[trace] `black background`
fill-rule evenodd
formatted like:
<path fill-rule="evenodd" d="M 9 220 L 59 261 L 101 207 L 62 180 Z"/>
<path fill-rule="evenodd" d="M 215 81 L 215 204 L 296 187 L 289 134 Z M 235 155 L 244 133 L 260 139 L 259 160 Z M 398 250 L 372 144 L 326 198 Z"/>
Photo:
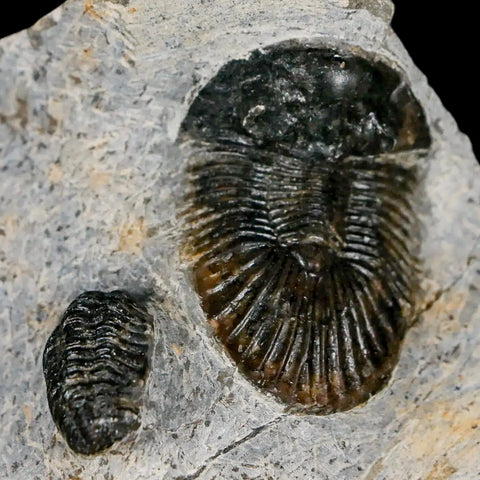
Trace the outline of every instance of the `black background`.
<path fill-rule="evenodd" d="M 480 105 L 478 90 L 480 74 L 476 73 L 478 57 L 477 47 L 480 27 L 475 13 L 464 5 L 468 2 L 421 2 L 421 0 L 397 0 L 395 15 L 392 24 L 394 29 L 404 44 L 414 62 L 427 77 L 431 85 L 458 123 L 460 130 L 467 134 L 471 140 L 478 160 L 480 157 L 480 140 L 477 131 L 476 111 Z M 7 15 L 6 10 L 0 19 L 0 37 L 6 36 L 29 26 L 62 3 L 61 1 L 44 0 L 40 2 L 10 4 L 11 10 Z M 430 8 L 421 6 L 422 3 L 430 3 Z"/>

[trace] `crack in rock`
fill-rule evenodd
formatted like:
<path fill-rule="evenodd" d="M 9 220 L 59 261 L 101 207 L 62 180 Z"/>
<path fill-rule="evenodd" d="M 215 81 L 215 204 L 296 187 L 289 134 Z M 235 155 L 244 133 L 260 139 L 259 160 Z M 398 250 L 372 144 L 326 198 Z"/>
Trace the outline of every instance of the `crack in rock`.
<path fill-rule="evenodd" d="M 223 455 L 228 453 L 245 443 L 254 438 L 258 435 L 266 430 L 270 427 L 280 422 L 286 415 L 280 415 L 267 423 L 255 428 L 248 434 L 240 439 L 233 442 L 227 446 L 219 450 L 213 455 L 206 460 L 204 464 L 199 467 L 191 474 L 186 476 L 177 477 L 173 480 L 193 480 L 198 479 L 201 474 L 218 458 Z"/>

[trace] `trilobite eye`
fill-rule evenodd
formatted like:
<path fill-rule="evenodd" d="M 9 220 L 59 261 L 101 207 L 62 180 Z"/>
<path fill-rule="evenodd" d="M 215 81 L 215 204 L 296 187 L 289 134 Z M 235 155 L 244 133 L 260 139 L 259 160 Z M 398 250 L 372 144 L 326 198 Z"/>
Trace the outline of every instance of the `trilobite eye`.
<path fill-rule="evenodd" d="M 410 314 L 418 269 L 415 258 L 417 221 L 412 206 L 418 182 L 416 167 L 431 142 L 424 114 L 400 72 L 366 55 L 325 48 L 278 47 L 254 53 L 246 60 L 231 61 L 199 92 L 182 124 L 179 138 L 189 156 L 190 191 L 187 196 L 185 250 L 192 263 L 196 288 L 201 297 L 203 308 L 217 335 L 242 372 L 255 383 L 289 404 L 304 404 L 322 413 L 348 409 L 363 401 L 385 385 L 396 362 Z"/>
<path fill-rule="evenodd" d="M 152 318 L 144 307 L 125 292 L 115 291 L 108 293 L 94 291 L 83 293 L 69 305 L 60 323 L 49 338 L 44 351 L 43 364 L 48 400 L 53 419 L 74 452 L 85 454 L 97 453 L 109 447 L 139 427 L 141 400 L 148 372 L 153 328 Z"/>

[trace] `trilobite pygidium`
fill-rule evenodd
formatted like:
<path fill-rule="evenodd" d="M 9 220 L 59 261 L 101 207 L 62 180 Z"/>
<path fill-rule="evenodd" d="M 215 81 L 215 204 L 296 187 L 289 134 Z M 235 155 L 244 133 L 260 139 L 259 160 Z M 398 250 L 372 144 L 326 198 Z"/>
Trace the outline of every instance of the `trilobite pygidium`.
<path fill-rule="evenodd" d="M 380 61 L 355 51 L 289 46 L 254 52 L 248 59 L 228 62 L 198 94 L 181 126 L 179 139 L 188 158 L 191 189 L 186 198 L 185 218 L 187 230 L 185 252 L 193 267 L 195 286 L 201 297 L 204 311 L 224 346 L 246 376 L 287 403 L 306 405 L 320 414 L 348 409 L 363 401 L 385 385 L 396 362 L 411 310 L 417 269 L 415 258 L 416 222 L 411 203 L 418 184 L 415 166 L 431 143 L 423 111 L 400 73 Z"/>
<path fill-rule="evenodd" d="M 94 291 L 83 293 L 69 305 L 60 323 L 49 338 L 44 351 L 43 364 L 48 400 L 53 419 L 73 450 L 78 453 L 91 454 L 104 450 L 140 426 L 140 410 L 145 382 L 148 372 L 153 327 L 152 318 L 144 307 L 124 291 L 115 291 L 108 293 Z"/>

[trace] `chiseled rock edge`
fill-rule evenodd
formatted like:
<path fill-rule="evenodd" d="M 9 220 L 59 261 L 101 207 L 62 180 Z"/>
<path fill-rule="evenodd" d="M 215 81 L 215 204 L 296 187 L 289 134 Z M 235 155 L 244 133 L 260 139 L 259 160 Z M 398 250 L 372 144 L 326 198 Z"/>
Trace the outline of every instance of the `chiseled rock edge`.
<path fill-rule="evenodd" d="M 392 1 L 388 0 L 330 0 L 333 6 L 341 8 L 354 9 L 364 9 L 368 11 L 373 15 L 379 17 L 387 23 L 391 22 L 394 12 L 394 5 Z"/>
<path fill-rule="evenodd" d="M 480 469 L 476 443 L 480 440 L 478 388 L 480 322 L 479 301 L 480 172 L 469 144 L 389 28 L 373 10 L 312 0 L 299 2 L 227 0 L 208 3 L 155 1 L 85 2 L 69 1 L 30 29 L 0 41 L 0 233 L 0 351 L 4 352 L 0 380 L 0 470 L 10 479 L 64 477 L 67 473 L 82 478 L 236 478 L 398 479 L 399 471 L 404 478 L 469 478 Z M 181 196 L 184 163 L 173 145 L 179 125 L 196 93 L 226 60 L 246 56 L 251 49 L 293 38 L 351 43 L 390 59 L 404 68 L 432 126 L 435 147 L 426 172 L 425 201 L 422 212 L 425 228 L 422 256 L 426 265 L 425 289 L 429 292 L 422 321 L 409 332 L 390 385 L 365 405 L 345 413 L 324 417 L 288 415 L 275 401 L 260 394 L 237 373 L 207 332 L 201 310 L 177 255 L 178 233 L 174 206 Z M 122 445 L 103 456 L 87 460 L 71 454 L 56 432 L 48 413 L 40 360 L 45 342 L 68 302 L 83 290 L 101 288 L 145 289 L 154 286 L 175 321 L 156 320 L 160 339 L 156 346 L 142 426 L 135 444 Z"/>

